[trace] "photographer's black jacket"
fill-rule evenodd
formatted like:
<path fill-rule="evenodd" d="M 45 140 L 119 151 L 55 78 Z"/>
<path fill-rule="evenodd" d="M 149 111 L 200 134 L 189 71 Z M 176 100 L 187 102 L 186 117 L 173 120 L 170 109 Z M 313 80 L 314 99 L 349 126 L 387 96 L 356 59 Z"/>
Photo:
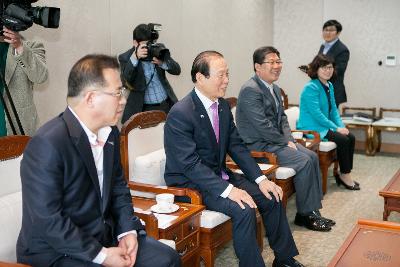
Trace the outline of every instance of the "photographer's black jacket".
<path fill-rule="evenodd" d="M 146 88 L 146 82 L 142 62 L 139 60 L 138 66 L 134 67 L 130 59 L 131 56 L 134 52 L 134 48 L 132 48 L 120 55 L 119 55 L 118 59 L 120 63 L 121 67 L 121 79 L 123 83 L 130 91 L 129 95 L 122 119 L 122 123 L 129 119 L 132 115 L 143 111 L 144 95 Z M 177 102 L 177 98 L 173 90 L 166 77 L 165 70 L 156 65 L 156 69 L 159 79 L 163 86 L 171 102 L 175 103 Z M 181 71 L 180 65 L 169 56 L 166 56 L 164 62 L 167 64 L 168 68 L 167 72 L 173 75 L 179 75 Z"/>

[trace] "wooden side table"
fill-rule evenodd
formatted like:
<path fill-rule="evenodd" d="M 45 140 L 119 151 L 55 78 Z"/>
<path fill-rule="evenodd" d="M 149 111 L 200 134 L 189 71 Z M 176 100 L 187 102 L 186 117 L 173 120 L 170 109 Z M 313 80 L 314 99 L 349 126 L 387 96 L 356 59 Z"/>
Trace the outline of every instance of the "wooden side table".
<path fill-rule="evenodd" d="M 395 113 L 400 114 L 400 109 L 391 109 L 381 108 L 379 114 L 379 118 L 382 118 L 381 119 L 372 123 L 373 131 L 373 139 L 374 153 L 376 152 L 380 152 L 381 146 L 382 141 L 381 134 L 382 131 L 391 132 L 400 132 L 400 118 L 398 117 L 385 117 L 384 114 L 388 114 Z"/>
<path fill-rule="evenodd" d="M 200 240 L 200 216 L 205 207 L 201 205 L 197 205 L 186 203 L 174 203 L 180 206 L 178 211 L 167 215 L 177 216 L 177 218 L 164 225 L 160 228 L 158 224 L 158 221 L 154 214 L 150 211 L 152 205 L 156 204 L 155 200 L 146 198 L 134 197 L 132 199 L 135 209 L 135 214 L 140 218 L 146 222 L 146 231 L 148 235 L 156 239 L 166 239 L 175 241 L 176 246 L 176 250 L 181 256 L 183 266 L 191 267 L 200 265 L 200 252 L 199 248 Z"/>
<path fill-rule="evenodd" d="M 391 211 L 395 211 L 400 212 L 400 169 L 399 169 L 389 182 L 378 194 L 384 198 L 384 205 L 383 220 L 385 220 L 386 221 L 391 212 Z"/>
<path fill-rule="evenodd" d="M 400 255 L 399 251 L 400 243 L 400 224 L 388 222 L 384 222 L 365 220 L 359 220 L 358 223 L 340 248 L 327 267 L 354 267 L 358 266 L 367 267 L 389 267 L 400 266 Z"/>

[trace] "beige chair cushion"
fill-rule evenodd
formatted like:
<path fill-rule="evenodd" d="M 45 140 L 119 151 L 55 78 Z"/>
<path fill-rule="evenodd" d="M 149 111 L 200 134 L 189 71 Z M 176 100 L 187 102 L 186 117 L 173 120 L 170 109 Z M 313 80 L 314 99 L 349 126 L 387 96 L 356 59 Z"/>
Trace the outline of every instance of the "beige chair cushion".
<path fill-rule="evenodd" d="M 18 157 L 17 158 L 3 161 L 0 161 L 0 197 L 4 195 L 5 195 L 16 192 L 21 191 L 20 167 L 20 164 L 22 157 L 22 155 Z"/>
<path fill-rule="evenodd" d="M 329 141 L 324 141 L 320 142 L 319 146 L 319 150 L 322 152 L 328 152 L 335 149 L 337 147 L 336 143 Z"/>
<path fill-rule="evenodd" d="M 132 170 L 132 175 L 129 180 L 133 181 L 155 185 L 165 185 L 164 175 L 165 169 L 166 157 L 164 149 L 160 149 L 142 156 L 139 156 L 134 160 Z"/>
<path fill-rule="evenodd" d="M 282 180 L 287 179 L 295 175 L 296 173 L 296 171 L 294 169 L 285 167 L 278 167 L 276 171 L 276 179 L 280 179 Z M 266 164 L 258 164 L 261 170 L 267 170 L 273 166 L 274 165 Z M 242 170 L 238 169 L 236 170 L 234 170 L 234 172 L 239 174 L 243 174 Z"/>
<path fill-rule="evenodd" d="M 284 111 L 287 117 L 289 125 L 292 130 L 296 129 L 297 120 L 298 120 L 300 112 L 299 109 L 299 107 L 290 107 Z"/>
<path fill-rule="evenodd" d="M 0 256 L 0 260 L 5 261 L 12 262 L 16 262 L 16 244 L 19 233 L 21 227 L 22 219 L 22 195 L 21 191 L 20 191 L 0 197 Z"/>
<path fill-rule="evenodd" d="M 225 222 L 230 219 L 230 217 L 222 213 L 214 211 L 206 210 L 204 210 L 201 215 L 200 220 L 200 227 L 207 228 L 213 228 Z"/>

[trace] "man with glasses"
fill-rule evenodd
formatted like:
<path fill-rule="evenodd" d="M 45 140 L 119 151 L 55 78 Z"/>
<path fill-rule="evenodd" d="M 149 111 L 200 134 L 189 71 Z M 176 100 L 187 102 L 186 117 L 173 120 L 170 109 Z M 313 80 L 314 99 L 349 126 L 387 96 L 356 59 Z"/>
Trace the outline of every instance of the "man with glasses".
<path fill-rule="evenodd" d="M 294 184 L 296 192 L 296 198 L 297 212 L 295 220 L 295 224 L 306 227 L 315 231 L 330 231 L 335 222 L 320 215 L 319 211 L 322 207 L 322 189 L 318 158 L 317 154 L 296 143 L 291 134 L 291 130 L 283 108 L 280 89 L 275 83 L 279 78 L 282 68 L 283 63 L 281 60 L 279 51 L 273 47 L 266 46 L 256 49 L 253 55 L 253 64 L 255 75 L 244 84 L 241 89 L 239 94 L 236 111 L 236 122 L 239 133 L 243 140 L 250 150 L 271 152 L 277 155 L 279 165 L 283 167 L 288 167 L 295 170 Z"/>
<path fill-rule="evenodd" d="M 340 41 L 339 36 L 342 30 L 342 25 L 336 20 L 329 20 L 324 23 L 322 33 L 323 39 L 326 41 L 321 46 L 318 53 L 326 55 L 334 60 L 335 66 L 336 75 L 332 76 L 330 80 L 333 85 L 336 104 L 338 108 L 341 103 L 347 102 L 347 97 L 345 89 L 344 81 L 344 77 L 346 69 L 348 64 L 350 53 L 346 45 Z"/>
<path fill-rule="evenodd" d="M 134 216 L 130 193 L 125 180 L 120 162 L 119 135 L 116 125 L 122 114 L 126 101 L 120 77 L 118 60 L 104 55 L 88 55 L 79 60 L 73 67 L 69 75 L 67 100 L 68 106 L 62 114 L 43 125 L 32 138 L 25 151 L 21 166 L 22 195 L 23 203 L 23 217 L 21 230 L 17 243 L 17 261 L 34 266 L 75 267 L 88 267 L 113 266 L 118 267 L 145 266 L 180 266 L 180 257 L 173 249 L 147 236 L 138 217 Z"/>

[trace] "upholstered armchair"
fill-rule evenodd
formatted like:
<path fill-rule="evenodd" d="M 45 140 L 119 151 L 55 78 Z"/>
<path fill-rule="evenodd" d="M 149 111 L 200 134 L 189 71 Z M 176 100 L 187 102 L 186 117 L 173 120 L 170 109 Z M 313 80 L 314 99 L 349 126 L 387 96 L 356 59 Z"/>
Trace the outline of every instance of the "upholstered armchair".
<path fill-rule="evenodd" d="M 164 180 L 165 159 L 163 131 L 166 118 L 166 114 L 161 111 L 149 111 L 133 115 L 129 120 L 124 123 L 121 130 L 121 158 L 125 176 L 128 181 L 129 186 L 135 195 L 139 194 L 143 197 L 152 198 L 155 194 L 168 192 L 178 196 L 185 196 L 189 198 L 192 204 L 202 205 L 200 194 L 196 191 L 191 189 L 167 187 Z M 225 244 L 232 239 L 232 224 L 230 218 L 224 214 L 214 211 L 204 210 L 201 215 L 200 220 L 200 256 L 207 267 L 214 266 L 217 251 Z M 146 217 L 138 214 L 146 223 L 147 234 L 157 232 L 157 219 L 151 214 Z M 257 237 L 259 245 L 261 249 L 263 244 L 262 227 L 261 218 L 257 219 Z M 149 220 L 154 222 L 148 225 Z M 143 195 L 144 191 L 148 195 Z"/>
<path fill-rule="evenodd" d="M 0 138 L 0 171 L 1 175 L 0 184 L 0 241 L 0 267 L 23 267 L 28 265 L 16 264 L 10 262 L 16 262 L 16 244 L 22 221 L 22 199 L 20 173 L 20 163 L 23 151 L 30 138 L 27 136 L 9 136 Z"/>

